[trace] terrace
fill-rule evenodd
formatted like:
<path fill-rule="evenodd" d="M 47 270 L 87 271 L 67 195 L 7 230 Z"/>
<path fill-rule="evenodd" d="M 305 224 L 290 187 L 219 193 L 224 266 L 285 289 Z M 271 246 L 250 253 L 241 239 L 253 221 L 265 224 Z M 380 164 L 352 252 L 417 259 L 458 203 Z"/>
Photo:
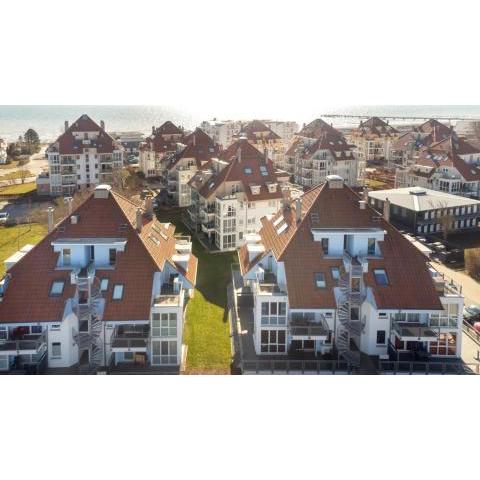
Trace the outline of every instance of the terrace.
<path fill-rule="evenodd" d="M 149 325 L 145 324 L 140 325 L 122 325 L 115 327 L 111 341 L 111 346 L 112 352 L 147 352 L 147 346 L 150 330 Z"/>
<path fill-rule="evenodd" d="M 173 280 L 173 282 L 169 283 L 162 284 L 161 289 L 161 293 L 155 296 L 153 302 L 153 307 L 162 307 L 179 306 L 182 304 L 183 296 L 183 288 L 180 282 Z"/>

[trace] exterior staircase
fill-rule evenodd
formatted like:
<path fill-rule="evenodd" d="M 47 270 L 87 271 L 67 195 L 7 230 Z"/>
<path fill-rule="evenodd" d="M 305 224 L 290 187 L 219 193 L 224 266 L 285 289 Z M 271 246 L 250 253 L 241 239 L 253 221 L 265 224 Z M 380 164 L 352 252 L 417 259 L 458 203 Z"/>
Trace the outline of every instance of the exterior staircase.
<path fill-rule="evenodd" d="M 101 291 L 100 282 L 95 275 L 93 263 L 86 268 L 82 269 L 76 273 L 76 281 L 77 289 L 74 304 L 74 310 L 78 318 L 79 324 L 79 331 L 73 331 L 73 338 L 79 349 L 79 359 L 89 358 L 86 363 L 80 363 L 79 368 L 80 373 L 87 373 L 94 374 L 103 361 L 104 349 L 103 343 L 101 339 L 102 327 L 102 319 L 100 314 L 101 308 Z"/>
<path fill-rule="evenodd" d="M 361 289 L 357 290 L 352 290 L 352 278 L 357 278 L 361 280 L 363 273 L 363 269 L 354 264 L 355 259 L 349 256 L 346 261 L 350 262 L 350 268 L 340 276 L 339 283 L 340 296 L 337 299 L 337 317 L 340 325 L 339 325 L 335 344 L 339 354 L 341 356 L 352 365 L 356 367 L 360 367 L 360 353 L 357 348 L 352 348 L 352 340 L 356 339 L 358 344 L 360 344 L 360 337 L 365 325 L 365 321 L 360 320 L 360 308 L 365 298 L 365 294 Z M 358 308 L 358 318 L 352 318 L 352 308 Z M 362 285 L 360 280 L 359 285 Z"/>

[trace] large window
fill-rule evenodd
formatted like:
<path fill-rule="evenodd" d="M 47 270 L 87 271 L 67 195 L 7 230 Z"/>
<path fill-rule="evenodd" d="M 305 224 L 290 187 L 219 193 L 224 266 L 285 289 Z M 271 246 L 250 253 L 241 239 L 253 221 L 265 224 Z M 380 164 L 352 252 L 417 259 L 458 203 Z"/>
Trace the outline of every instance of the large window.
<path fill-rule="evenodd" d="M 377 330 L 376 339 L 376 344 L 379 345 L 385 345 L 386 341 L 386 331 L 384 330 Z"/>
<path fill-rule="evenodd" d="M 223 221 L 223 231 L 224 233 L 228 233 L 235 232 L 236 230 L 236 220 L 235 218 L 231 218 Z"/>
<path fill-rule="evenodd" d="M 262 302 L 261 307 L 261 325 L 286 325 L 286 302 Z"/>
<path fill-rule="evenodd" d="M 168 313 L 154 313 L 152 317 L 152 337 L 176 337 L 177 333 L 177 313 L 173 312 Z"/>
<path fill-rule="evenodd" d="M 177 364 L 177 344 L 176 340 L 170 341 L 152 341 L 152 360 L 151 358 L 152 365 L 172 365 Z"/>
<path fill-rule="evenodd" d="M 286 349 L 286 334 L 285 330 L 261 330 L 261 353 L 285 353 Z"/>
<path fill-rule="evenodd" d="M 444 356 L 449 355 L 451 356 L 456 355 L 456 349 L 457 337 L 455 333 L 441 333 L 438 338 L 438 341 L 429 343 L 429 350 L 430 354 Z"/>
<path fill-rule="evenodd" d="M 234 234 L 231 234 L 227 235 L 223 235 L 223 249 L 230 248 L 235 248 L 236 246 L 236 235 Z"/>

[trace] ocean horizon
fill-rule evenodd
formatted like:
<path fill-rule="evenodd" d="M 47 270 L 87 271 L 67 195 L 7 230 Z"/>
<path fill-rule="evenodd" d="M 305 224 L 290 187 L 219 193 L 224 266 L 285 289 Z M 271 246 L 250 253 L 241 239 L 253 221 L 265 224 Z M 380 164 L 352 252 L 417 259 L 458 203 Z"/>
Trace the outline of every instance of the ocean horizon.
<path fill-rule="evenodd" d="M 211 116 L 206 115 L 202 117 L 198 114 L 192 114 L 186 110 L 163 106 L 121 105 L 0 105 L 0 138 L 13 142 L 29 128 L 35 129 L 43 142 L 54 141 L 63 130 L 65 120 L 72 122 L 85 112 L 96 121 L 104 120 L 108 131 L 138 131 L 148 134 L 153 125 L 158 126 L 168 119 L 188 129 L 192 129 L 204 120 L 212 120 Z M 287 112 L 280 118 L 275 115 L 268 117 L 252 113 L 250 117 L 230 115 L 218 112 L 217 119 L 236 119 L 269 118 L 273 120 L 294 120 L 300 125 L 324 114 L 383 116 L 463 117 L 480 119 L 480 105 L 465 106 L 457 105 L 439 105 L 433 106 L 407 105 L 403 106 L 387 105 L 359 106 L 317 107 L 308 107 L 308 111 L 297 111 Z M 336 126 L 353 126 L 359 122 L 355 119 L 329 119 Z"/>

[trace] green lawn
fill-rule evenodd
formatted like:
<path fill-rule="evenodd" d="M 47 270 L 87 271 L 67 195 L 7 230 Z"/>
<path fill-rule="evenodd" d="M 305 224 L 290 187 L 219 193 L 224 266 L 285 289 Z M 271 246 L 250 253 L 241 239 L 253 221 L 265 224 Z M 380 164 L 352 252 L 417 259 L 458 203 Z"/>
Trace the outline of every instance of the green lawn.
<path fill-rule="evenodd" d="M 36 190 L 36 185 L 35 181 L 30 183 L 21 184 L 15 185 L 10 185 L 6 187 L 0 187 L 0 195 L 22 195 L 30 193 Z"/>
<path fill-rule="evenodd" d="M 187 368 L 187 373 L 218 373 L 223 374 L 230 373 L 231 354 L 229 324 L 226 311 L 227 297 L 227 285 L 230 281 L 230 266 L 232 262 L 236 262 L 236 253 L 212 254 L 207 253 L 198 241 L 193 239 L 193 252 L 199 259 L 195 296 L 188 303 L 184 336 L 184 341 L 188 345 Z M 180 215 L 167 212 L 157 215 L 161 222 L 169 221 L 176 224 L 176 234 L 189 234 L 180 219 Z"/>
<path fill-rule="evenodd" d="M 20 248 L 26 244 L 36 244 L 47 234 L 47 227 L 39 224 L 22 224 L 20 225 L 8 227 L 0 226 L 0 278 L 5 273 L 4 260 L 14 253 Z"/>

